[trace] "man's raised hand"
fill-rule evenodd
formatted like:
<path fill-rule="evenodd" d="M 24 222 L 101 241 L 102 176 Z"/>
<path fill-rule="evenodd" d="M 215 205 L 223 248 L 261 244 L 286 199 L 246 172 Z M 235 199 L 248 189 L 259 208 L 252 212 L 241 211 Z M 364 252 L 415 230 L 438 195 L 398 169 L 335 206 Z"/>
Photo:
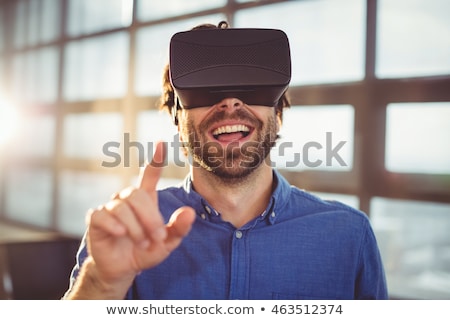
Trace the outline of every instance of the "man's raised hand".
<path fill-rule="evenodd" d="M 172 214 L 169 222 L 165 224 L 158 205 L 157 184 L 160 178 L 165 157 L 165 148 L 163 142 L 158 142 L 156 146 L 152 162 L 145 167 L 141 174 L 140 181 L 137 188 L 128 188 L 115 195 L 111 201 L 96 209 L 90 211 L 87 217 L 88 230 L 86 235 L 89 256 L 86 263 L 90 265 L 84 273 L 88 272 L 90 278 L 94 277 L 94 286 L 98 286 L 97 290 L 89 288 L 94 291 L 90 294 L 100 298 L 122 298 L 128 289 L 136 275 L 143 270 L 154 267 L 166 259 L 188 233 L 195 218 L 195 211 L 189 207 L 181 207 Z M 81 282 L 78 290 L 82 293 L 86 293 Z M 79 293 L 78 297 L 88 297 Z M 107 292 L 107 296 L 101 296 Z"/>

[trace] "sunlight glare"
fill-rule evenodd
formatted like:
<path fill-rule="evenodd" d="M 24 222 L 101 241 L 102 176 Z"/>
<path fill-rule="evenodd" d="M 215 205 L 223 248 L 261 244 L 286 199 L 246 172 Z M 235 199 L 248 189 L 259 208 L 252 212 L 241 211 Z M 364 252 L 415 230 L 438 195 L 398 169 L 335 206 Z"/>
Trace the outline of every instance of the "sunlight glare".
<path fill-rule="evenodd" d="M 8 142 L 13 137 L 16 132 L 18 128 L 19 120 L 19 116 L 17 110 L 5 99 L 0 96 L 0 146 L 2 146 Z"/>

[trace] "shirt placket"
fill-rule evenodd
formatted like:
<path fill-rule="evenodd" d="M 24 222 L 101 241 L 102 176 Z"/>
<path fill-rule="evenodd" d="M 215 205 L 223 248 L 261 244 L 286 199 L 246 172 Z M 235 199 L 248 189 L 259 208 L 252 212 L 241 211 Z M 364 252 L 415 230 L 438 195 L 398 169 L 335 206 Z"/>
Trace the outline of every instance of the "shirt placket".
<path fill-rule="evenodd" d="M 253 221 L 239 229 L 235 229 L 228 223 L 226 223 L 231 229 L 231 241 L 230 264 L 230 283 L 228 299 L 235 300 L 245 300 L 249 299 L 250 267 L 250 257 L 248 237 L 251 235 L 251 231 L 262 221 L 266 219 L 270 211 L 269 220 L 272 224 L 275 219 L 275 212 L 272 211 L 274 201 L 272 198 L 266 210 L 257 218 Z M 209 219 L 218 223 L 225 223 L 224 221 L 220 219 L 220 213 L 205 203 L 203 205 L 205 212 L 200 215 L 203 220 Z"/>
<path fill-rule="evenodd" d="M 232 242 L 231 263 L 230 286 L 229 299 L 247 299 L 248 293 L 248 270 L 249 262 L 248 264 L 247 244 L 248 230 L 242 230 L 238 229 L 233 232 L 232 238 Z"/>

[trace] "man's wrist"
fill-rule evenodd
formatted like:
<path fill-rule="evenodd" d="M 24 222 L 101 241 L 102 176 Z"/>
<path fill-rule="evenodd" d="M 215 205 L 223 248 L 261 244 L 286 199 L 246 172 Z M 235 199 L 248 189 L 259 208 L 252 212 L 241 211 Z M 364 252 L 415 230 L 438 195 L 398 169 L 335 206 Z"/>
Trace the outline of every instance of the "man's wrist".
<path fill-rule="evenodd" d="M 66 295 L 65 299 L 82 300 L 96 300 L 123 299 L 133 279 L 121 279 L 117 281 L 105 281 L 102 277 L 93 258 L 88 256 L 81 267 L 79 274 L 71 291 Z"/>

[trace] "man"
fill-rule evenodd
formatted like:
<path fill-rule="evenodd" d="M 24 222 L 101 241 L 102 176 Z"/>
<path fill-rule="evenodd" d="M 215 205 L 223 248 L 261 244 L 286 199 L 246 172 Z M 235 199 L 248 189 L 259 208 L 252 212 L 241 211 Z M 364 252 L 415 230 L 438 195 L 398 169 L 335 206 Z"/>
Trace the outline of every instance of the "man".
<path fill-rule="evenodd" d="M 162 108 L 166 108 L 173 116 L 187 154 L 192 160 L 190 172 L 183 185 L 157 191 L 156 186 L 161 173 L 166 151 L 162 143 L 157 143 L 152 161 L 143 171 L 138 188 L 128 188 L 116 194 L 111 201 L 89 213 L 87 230 L 72 277 L 71 287 L 65 295 L 67 299 L 341 299 L 386 299 L 387 295 L 384 273 L 375 238 L 366 214 L 336 202 L 326 202 L 290 185 L 270 164 L 270 150 L 274 144 L 281 125 L 283 107 L 288 106 L 285 89 L 275 89 L 277 102 L 253 103 L 270 90 L 265 87 L 255 89 L 260 95 L 247 96 L 239 90 L 221 90 L 224 96 L 209 104 L 205 102 L 192 106 L 200 94 L 189 94 L 198 87 L 193 85 L 188 94 L 176 82 L 176 62 L 171 62 L 171 69 L 166 69 Z M 195 41 L 211 33 L 193 30 L 183 36 L 192 36 Z M 264 37 L 269 33 L 250 30 L 247 38 Z M 199 96 L 216 99 L 217 89 Z M 212 32 L 212 41 L 228 34 Z M 205 51 L 210 50 L 207 43 L 204 50 L 198 41 L 194 47 Z M 195 29 L 218 29 L 209 24 Z M 208 80 L 200 77 L 203 86 L 208 86 Z M 181 44 L 191 41 L 189 37 L 182 39 Z M 207 68 L 198 68 L 195 72 L 204 72 Z M 188 55 L 189 46 L 181 57 Z M 234 35 L 226 41 L 234 41 Z M 249 75 L 239 74 L 243 79 Z M 193 97 L 193 104 L 188 100 Z"/>

